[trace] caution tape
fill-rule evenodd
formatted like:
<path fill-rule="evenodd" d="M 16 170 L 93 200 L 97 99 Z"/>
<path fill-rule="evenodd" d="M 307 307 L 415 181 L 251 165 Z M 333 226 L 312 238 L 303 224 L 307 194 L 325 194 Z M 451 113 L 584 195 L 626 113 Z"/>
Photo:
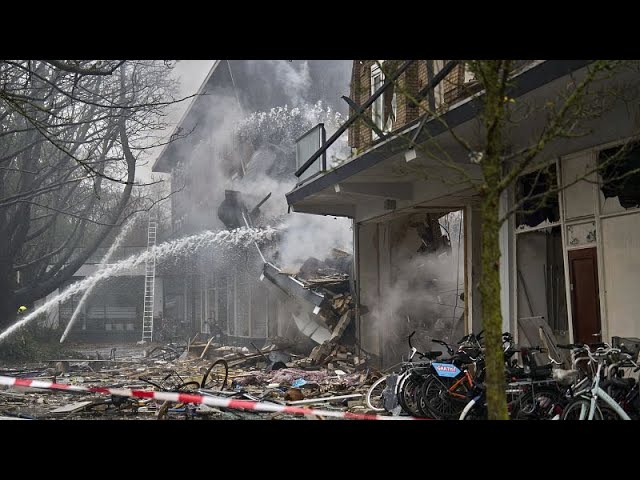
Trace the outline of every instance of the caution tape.
<path fill-rule="evenodd" d="M 137 390 L 116 388 L 88 387 L 12 377 L 0 376 L 0 385 L 15 386 L 19 387 L 105 394 L 124 397 L 151 399 L 180 403 L 202 404 L 214 407 L 280 413 L 287 413 L 297 415 L 331 417 L 338 418 L 364 420 L 422 420 L 414 417 L 393 417 L 368 414 L 322 410 L 291 406 L 286 406 L 263 402 L 215 397 L 199 394 Z"/>

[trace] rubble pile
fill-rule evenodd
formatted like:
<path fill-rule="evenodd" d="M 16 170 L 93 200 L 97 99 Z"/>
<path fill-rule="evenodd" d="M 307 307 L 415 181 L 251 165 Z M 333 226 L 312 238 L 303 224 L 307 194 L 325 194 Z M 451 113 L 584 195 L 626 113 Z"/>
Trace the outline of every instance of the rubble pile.
<path fill-rule="evenodd" d="M 52 359 L 43 364 L 0 370 L 0 375 L 51 381 L 62 384 L 97 387 L 197 393 L 219 397 L 266 402 L 283 405 L 358 413 L 374 413 L 366 407 L 364 399 L 367 390 L 378 374 L 366 368 L 366 362 L 338 343 L 328 343 L 331 347 L 319 362 L 287 352 L 290 345 L 285 339 L 270 339 L 263 348 L 216 345 L 211 341 L 194 343 L 180 347 L 173 344 L 129 347 L 125 355 L 116 355 L 118 349 L 84 358 Z M 0 387 L 0 419 L 13 419 L 297 419 L 308 418 L 299 415 L 215 408 L 204 405 L 178 404 L 147 399 L 139 399 L 64 391 L 27 389 L 15 387 Z M 351 315 L 347 310 L 334 330 L 337 338 L 339 329 L 345 329 Z"/>
<path fill-rule="evenodd" d="M 253 343 L 243 346 L 226 345 L 220 336 L 204 337 L 198 334 L 183 345 L 171 344 L 138 345 L 124 348 L 119 347 L 72 359 L 52 359 L 43 365 L 0 371 L 0 375 L 49 380 L 54 382 L 95 387 L 137 389 L 165 392 L 188 392 L 224 398 L 269 402 L 280 405 L 358 413 L 374 413 L 365 406 L 365 396 L 369 387 L 379 376 L 379 372 L 369 369 L 367 356 L 357 348 L 354 329 L 355 307 L 349 279 L 351 256 L 335 248 L 327 260 L 321 261 L 311 257 L 293 274 L 278 270 L 273 274 L 288 276 L 302 296 L 308 290 L 314 302 L 313 322 L 323 323 L 323 335 L 314 348 L 302 349 L 295 339 L 271 338 L 261 348 Z M 151 398 L 139 399 L 61 391 L 28 390 L 18 387 L 0 387 L 0 418 L 100 418 L 173 419 L 184 418 L 239 419 L 306 418 L 288 413 L 272 413 L 157 401 Z"/>
<path fill-rule="evenodd" d="M 319 309 L 318 316 L 324 323 L 331 333 L 330 338 L 314 348 L 308 357 L 300 362 L 303 366 L 324 365 L 331 369 L 337 368 L 348 373 L 363 367 L 366 363 L 366 359 L 355 352 L 355 337 L 343 338 L 349 327 L 353 330 L 351 323 L 355 315 L 355 305 L 351 292 L 349 277 L 349 271 L 351 267 L 351 255 L 338 249 L 332 249 L 331 254 L 326 260 L 322 261 L 312 257 L 306 260 L 294 276 L 299 281 L 307 288 L 322 295 L 328 302 Z"/>

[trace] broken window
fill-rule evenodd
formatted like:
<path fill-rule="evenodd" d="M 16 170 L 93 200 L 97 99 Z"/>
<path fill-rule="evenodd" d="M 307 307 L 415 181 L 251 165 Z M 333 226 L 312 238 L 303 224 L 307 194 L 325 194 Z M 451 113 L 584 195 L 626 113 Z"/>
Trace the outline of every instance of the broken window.
<path fill-rule="evenodd" d="M 448 222 L 448 214 L 439 218 L 439 214 L 426 213 L 423 221 L 416 222 L 412 225 L 415 227 L 421 243 L 417 251 L 419 253 L 443 252 L 451 253 L 451 242 L 449 237 L 449 233 L 446 226 L 442 222 Z M 447 231 L 446 236 L 442 231 Z"/>
<path fill-rule="evenodd" d="M 617 197 L 620 204 L 624 209 L 635 208 L 640 206 L 640 145 L 636 144 L 632 146 L 614 148 L 601 151 L 598 158 L 599 172 L 602 180 L 601 185 L 601 190 L 605 198 Z"/>
<path fill-rule="evenodd" d="M 519 177 L 516 187 L 516 202 L 521 205 L 516 214 L 516 224 L 518 228 L 529 227 L 535 227 L 545 223 L 553 223 L 558 222 L 560 218 L 559 211 L 559 205 L 557 189 L 557 175 L 555 163 L 546 168 Z"/>
<path fill-rule="evenodd" d="M 392 130 L 396 119 L 397 105 L 396 94 L 394 84 L 391 84 L 374 102 L 372 106 L 372 120 L 382 131 L 387 132 Z M 380 67 L 382 66 L 388 74 L 393 67 L 392 62 L 382 60 L 375 64 L 371 68 L 371 94 L 375 93 L 384 83 L 385 79 L 385 74 Z M 377 137 L 376 133 L 372 132 L 374 140 Z"/>

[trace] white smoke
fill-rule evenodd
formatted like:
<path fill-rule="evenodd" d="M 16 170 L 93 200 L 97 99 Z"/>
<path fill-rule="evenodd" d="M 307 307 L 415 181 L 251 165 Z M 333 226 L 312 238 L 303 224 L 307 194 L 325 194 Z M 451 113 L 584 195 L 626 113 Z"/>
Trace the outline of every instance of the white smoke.
<path fill-rule="evenodd" d="M 458 341 L 465 329 L 461 318 L 464 313 L 464 302 L 459 296 L 464 290 L 464 255 L 461 212 L 454 212 L 443 218 L 449 220 L 449 238 L 451 242 L 451 252 L 441 251 L 430 253 L 419 253 L 420 239 L 414 228 L 407 228 L 404 240 L 394 246 L 392 267 L 389 273 L 390 283 L 381 285 L 380 296 L 366 305 L 370 312 L 364 318 L 382 335 L 385 346 L 395 357 L 392 361 L 399 361 L 402 355 L 406 356 L 408 349 L 406 337 L 415 329 L 414 345 L 421 351 L 433 349 L 442 350 L 442 346 L 430 343 L 433 337 L 451 343 Z"/>
<path fill-rule="evenodd" d="M 293 213 L 286 217 L 284 224 L 279 227 L 283 232 L 279 250 L 281 263 L 283 267 L 295 269 L 310 257 L 325 259 L 331 248 L 337 248 L 351 253 L 353 241 L 352 221 L 346 218 L 317 216 L 299 213 Z"/>

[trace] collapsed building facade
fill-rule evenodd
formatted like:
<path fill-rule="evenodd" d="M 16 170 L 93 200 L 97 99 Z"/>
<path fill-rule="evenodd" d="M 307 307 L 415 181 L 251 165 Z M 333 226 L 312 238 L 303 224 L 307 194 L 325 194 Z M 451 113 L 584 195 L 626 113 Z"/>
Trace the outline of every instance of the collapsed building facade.
<path fill-rule="evenodd" d="M 214 63 L 199 92 L 176 128 L 174 135 L 189 134 L 167 145 L 153 165 L 153 171 L 171 174 L 172 237 L 177 238 L 207 229 L 215 230 L 276 224 L 287 211 L 283 193 L 290 188 L 296 166 L 294 144 L 286 139 L 303 133 L 306 124 L 302 114 L 292 133 L 276 122 L 266 125 L 275 116 L 297 116 L 300 107 L 311 105 L 329 115 L 347 109 L 336 100 L 349 89 L 350 61 L 239 61 L 219 60 Z M 162 277 L 164 290 L 156 331 L 167 325 L 180 328 L 183 332 L 197 332 L 220 337 L 224 343 L 246 344 L 270 337 L 294 337 L 299 334 L 312 346 L 326 339 L 329 329 L 322 321 L 311 326 L 310 313 L 320 308 L 332 322 L 339 310 L 329 316 L 331 301 L 325 298 L 329 291 L 319 284 L 313 285 L 282 271 L 279 265 L 279 243 L 277 239 L 267 245 L 255 248 L 222 251 L 212 248 L 158 264 L 158 275 Z M 248 118 L 249 122 L 244 130 L 236 128 Z M 323 107 L 316 102 L 329 99 Z M 261 136 L 260 127 L 270 131 Z"/>
<path fill-rule="evenodd" d="M 480 144 L 478 121 L 483 92 L 463 62 L 434 60 L 392 61 L 360 60 L 353 61 L 350 101 L 351 116 L 340 133 L 347 129 L 354 156 L 339 167 L 326 171 L 316 165 L 323 146 L 295 173 L 300 176 L 308 167 L 320 170 L 314 177 L 302 180 L 286 196 L 293 211 L 352 218 L 354 229 L 357 336 L 360 345 L 386 366 L 399 361 L 398 347 L 410 331 L 423 329 L 425 339 L 448 336 L 455 342 L 457 333 L 482 330 L 481 301 L 478 291 L 482 225 L 480 221 L 479 192 L 460 179 L 456 171 L 473 180 L 481 178 L 478 161 L 455 138 L 462 138 L 472 145 Z M 640 309 L 640 298 L 632 293 L 640 278 L 640 177 L 638 169 L 638 101 L 627 102 L 622 94 L 597 116 L 586 121 L 586 134 L 557 139 L 548 146 L 543 167 L 536 171 L 525 171 L 501 198 L 501 215 L 520 207 L 500 228 L 500 270 L 503 329 L 535 344 L 525 324 L 545 325 L 560 341 L 590 343 L 615 337 L 640 337 L 640 324 L 633 314 Z M 513 153 L 527 145 L 546 123 L 544 106 L 585 77 L 591 61 L 518 61 L 509 95 L 516 105 L 530 105 L 530 110 L 508 133 Z M 595 89 L 633 94 L 640 80 L 634 68 L 596 82 Z M 442 247 L 433 242 L 443 234 L 457 256 L 435 254 L 421 259 L 421 248 L 436 251 Z M 463 222 L 456 233 L 444 231 L 443 222 L 453 211 Z M 460 281 L 438 288 L 444 272 L 461 272 Z M 451 305 L 448 316 L 427 307 L 427 302 Z M 623 155 L 615 168 L 597 168 L 610 156 Z M 545 192 L 545 203 L 525 201 L 538 192 Z M 442 294 L 463 292 L 460 301 Z M 431 263 L 422 275 L 418 265 Z M 597 99 L 585 108 L 597 108 Z"/>

